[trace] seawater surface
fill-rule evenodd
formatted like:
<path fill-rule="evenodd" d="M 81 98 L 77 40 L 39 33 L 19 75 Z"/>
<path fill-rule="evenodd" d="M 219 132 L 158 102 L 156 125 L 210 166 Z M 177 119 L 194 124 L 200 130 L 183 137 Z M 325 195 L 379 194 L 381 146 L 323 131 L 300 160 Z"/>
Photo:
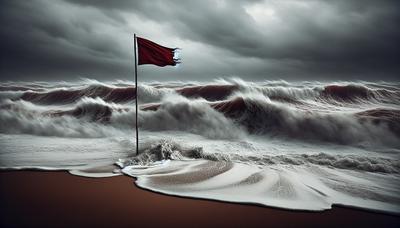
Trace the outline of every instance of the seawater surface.
<path fill-rule="evenodd" d="M 400 82 L 292 82 L 280 81 L 248 82 L 238 79 L 218 80 L 206 83 L 192 82 L 155 82 L 143 83 L 138 87 L 140 143 L 139 155 L 135 150 L 135 88 L 132 82 L 124 81 L 103 82 L 85 79 L 77 82 L 4 82 L 0 84 L 0 167 L 4 169 L 20 169 L 29 168 L 54 170 L 61 169 L 79 175 L 98 177 L 126 174 L 137 178 L 135 183 L 144 188 L 167 194 L 245 203 L 251 203 L 288 209 L 317 211 L 328 209 L 335 205 L 342 205 L 392 213 L 400 215 Z"/>

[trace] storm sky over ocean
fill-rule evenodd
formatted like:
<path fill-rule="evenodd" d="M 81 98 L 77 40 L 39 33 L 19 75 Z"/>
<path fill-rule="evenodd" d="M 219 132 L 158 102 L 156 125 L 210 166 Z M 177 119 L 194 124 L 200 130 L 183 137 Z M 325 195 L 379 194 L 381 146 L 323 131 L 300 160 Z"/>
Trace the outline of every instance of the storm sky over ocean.
<path fill-rule="evenodd" d="M 139 68 L 141 80 L 208 80 L 220 77 L 237 76 L 247 80 L 283 79 L 292 80 L 397 80 L 400 70 L 398 62 L 400 33 L 398 26 L 400 19 L 400 1 L 339 0 L 335 1 L 319 0 L 299 1 L 291 0 L 283 1 L 239 0 L 166 1 L 162 0 L 144 1 L 38 0 L 27 1 L 23 0 L 4 1 L 0 0 L 0 12 L 1 80 L 72 80 L 84 77 L 102 80 L 125 79 L 131 80 L 133 76 L 133 32 L 166 46 L 182 48 L 181 55 L 183 62 L 179 67 L 158 68 L 153 66 L 143 66 Z"/>

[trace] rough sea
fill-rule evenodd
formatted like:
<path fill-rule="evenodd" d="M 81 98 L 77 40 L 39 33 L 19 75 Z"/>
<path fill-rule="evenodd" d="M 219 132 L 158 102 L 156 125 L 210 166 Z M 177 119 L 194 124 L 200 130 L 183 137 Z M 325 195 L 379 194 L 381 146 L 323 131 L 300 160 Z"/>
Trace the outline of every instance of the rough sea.
<path fill-rule="evenodd" d="M 67 170 L 76 175 L 99 177 L 125 174 L 136 178 L 136 184 L 143 188 L 166 194 L 263 205 L 288 209 L 317 211 L 329 209 L 335 204 L 390 213 L 400 214 L 400 82 L 384 82 L 341 81 L 333 82 L 304 81 L 300 82 L 275 81 L 249 82 L 235 78 L 217 80 L 209 82 L 141 82 L 138 89 L 139 113 L 139 154 L 135 149 L 135 87 L 131 81 L 114 81 L 102 82 L 86 79 L 75 82 L 4 82 L 0 84 L 0 168 L 5 169 L 28 169 Z"/>

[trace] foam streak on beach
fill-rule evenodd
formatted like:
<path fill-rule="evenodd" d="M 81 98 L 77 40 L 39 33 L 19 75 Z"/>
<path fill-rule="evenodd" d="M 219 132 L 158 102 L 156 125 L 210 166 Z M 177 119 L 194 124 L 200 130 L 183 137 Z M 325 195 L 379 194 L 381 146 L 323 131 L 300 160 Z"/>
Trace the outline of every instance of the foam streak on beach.
<path fill-rule="evenodd" d="M 101 82 L 85 79 L 77 82 L 9 82 L 0 84 L 0 167 L 4 169 L 26 169 L 67 170 L 76 175 L 99 177 L 125 174 L 136 178 L 136 184 L 146 189 L 168 194 L 233 202 L 250 203 L 288 209 L 317 211 L 330 209 L 334 205 L 341 205 L 400 215 L 400 84 L 388 82 L 295 82 L 277 81 L 247 82 L 240 79 L 224 79 L 208 82 L 154 82 L 141 84 L 138 89 L 139 104 L 140 154 L 135 154 L 135 88 L 132 82 L 126 81 Z"/>

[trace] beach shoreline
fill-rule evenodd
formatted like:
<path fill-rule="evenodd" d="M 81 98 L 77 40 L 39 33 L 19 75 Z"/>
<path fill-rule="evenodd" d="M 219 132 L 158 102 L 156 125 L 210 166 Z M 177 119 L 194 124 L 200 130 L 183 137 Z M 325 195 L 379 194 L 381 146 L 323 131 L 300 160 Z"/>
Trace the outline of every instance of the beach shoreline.
<path fill-rule="evenodd" d="M 32 171 L 22 170 L 16 171 L 2 170 L 0 174 L 1 227 L 18 226 L 113 226 L 119 227 L 134 226 L 215 226 L 230 227 L 235 226 L 258 227 L 264 226 L 279 227 L 297 226 L 308 227 L 335 227 L 342 226 L 383 227 L 400 227 L 400 217 L 398 216 L 335 206 L 330 210 L 319 212 L 313 212 L 295 211 L 251 205 L 179 197 L 160 194 L 145 190 L 136 186 L 133 178 L 126 176 L 121 176 L 101 178 L 91 178 L 75 176 L 65 171 Z"/>

